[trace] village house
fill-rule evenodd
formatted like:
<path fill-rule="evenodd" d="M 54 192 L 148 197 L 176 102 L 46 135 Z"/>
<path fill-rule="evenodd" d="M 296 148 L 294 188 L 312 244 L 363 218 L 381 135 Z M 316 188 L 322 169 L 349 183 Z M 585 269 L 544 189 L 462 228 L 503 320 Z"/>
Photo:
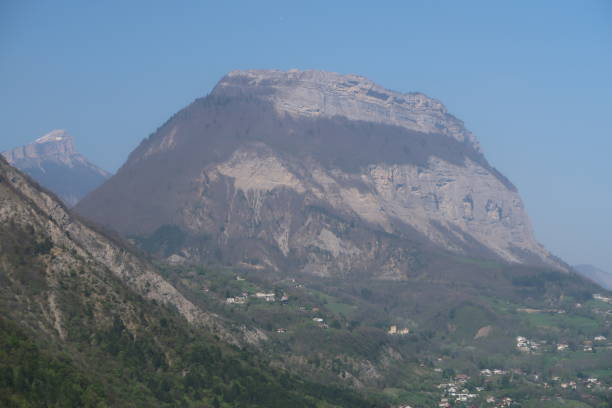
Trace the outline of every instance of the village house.
<path fill-rule="evenodd" d="M 323 318 L 316 317 L 312 319 L 314 320 L 313 321 L 317 323 L 320 328 L 326 328 L 330 327 L 325 323 Z"/>
<path fill-rule="evenodd" d="M 607 340 L 608 339 L 604 336 L 601 335 L 594 337 L 594 341 L 600 341 L 602 342 Z"/>
<path fill-rule="evenodd" d="M 462 384 L 466 382 L 470 379 L 470 376 L 466 374 L 457 374 L 455 377 L 455 381 L 459 382 L 457 383 L 462 383 Z"/>
<path fill-rule="evenodd" d="M 258 292 L 255 295 L 255 297 L 259 299 L 263 299 L 268 302 L 274 302 L 275 300 L 275 295 L 274 293 L 270 293 Z"/>
<path fill-rule="evenodd" d="M 612 298 L 605 297 L 600 294 L 593 294 L 593 299 L 602 301 L 608 303 L 612 303 Z"/>
<path fill-rule="evenodd" d="M 574 381 L 570 381 L 570 382 L 560 384 L 561 388 L 566 389 L 571 389 L 575 390 L 577 386 L 575 382 Z"/>
<path fill-rule="evenodd" d="M 243 296 L 230 297 L 226 298 L 225 302 L 228 304 L 245 304 L 247 301 L 247 297 L 243 295 Z"/>

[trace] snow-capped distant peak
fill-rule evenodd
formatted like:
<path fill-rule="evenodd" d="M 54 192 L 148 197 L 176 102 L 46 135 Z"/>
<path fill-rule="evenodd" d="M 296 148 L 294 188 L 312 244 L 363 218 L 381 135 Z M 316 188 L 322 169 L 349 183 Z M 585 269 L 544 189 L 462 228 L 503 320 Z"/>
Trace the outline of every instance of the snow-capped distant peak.
<path fill-rule="evenodd" d="M 65 130 L 59 129 L 57 129 L 50 132 L 39 138 L 34 142 L 37 143 L 59 142 L 70 138 L 70 137 Z"/>
<path fill-rule="evenodd" d="M 73 137 L 64 130 L 56 129 L 44 135 L 33 142 L 1 153 L 10 164 L 28 174 L 42 185 L 59 195 L 68 205 L 72 206 L 85 195 L 98 186 L 110 176 L 110 174 L 91 163 L 82 155 L 76 151 Z"/>

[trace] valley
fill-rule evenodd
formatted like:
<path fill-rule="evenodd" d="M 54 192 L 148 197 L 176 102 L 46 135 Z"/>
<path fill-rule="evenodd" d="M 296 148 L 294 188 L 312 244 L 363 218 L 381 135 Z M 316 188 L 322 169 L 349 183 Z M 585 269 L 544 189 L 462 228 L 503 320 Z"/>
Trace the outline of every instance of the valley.
<path fill-rule="evenodd" d="M 584 293 L 569 280 L 551 274 L 540 295 L 525 297 L 525 287 L 510 280 L 503 283 L 509 287 L 504 298 L 483 295 L 466 283 L 462 285 L 445 285 L 420 279 L 408 280 L 399 285 L 377 281 L 346 285 L 344 281 L 315 279 L 301 274 L 294 278 L 262 277 L 261 271 L 249 269 L 184 267 L 163 265 L 164 275 L 196 303 L 232 320 L 260 326 L 267 339 L 255 347 L 273 358 L 274 365 L 295 371 L 314 381 L 340 384 L 386 397 L 400 406 L 460 406 L 539 406 L 547 401 L 567 400 L 569 404 L 606 404 L 612 382 L 609 362 L 612 357 L 612 343 L 608 339 L 612 317 L 612 305 L 592 298 L 593 294 Z M 564 293 L 563 298 L 542 300 L 556 293 Z M 397 328 L 409 329 L 403 334 L 397 334 Z M 270 298 L 257 296 L 269 292 Z"/>

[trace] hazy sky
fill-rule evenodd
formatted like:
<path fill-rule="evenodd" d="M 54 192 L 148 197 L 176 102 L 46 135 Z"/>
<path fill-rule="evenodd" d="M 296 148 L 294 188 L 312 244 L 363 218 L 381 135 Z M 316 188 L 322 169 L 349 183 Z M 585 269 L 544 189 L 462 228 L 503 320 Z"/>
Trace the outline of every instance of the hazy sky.
<path fill-rule="evenodd" d="M 140 141 L 186 104 L 206 93 L 229 70 L 250 68 L 317 69 L 365 75 L 385 87 L 400 91 L 420 91 L 439 99 L 477 135 L 490 162 L 508 176 L 519 188 L 541 242 L 570 263 L 591 263 L 612 271 L 612 0 L 539 1 L 355 1 L 128 1 L 47 1 L 0 0 L 0 151 L 24 144 L 55 128 L 65 128 L 76 138 L 77 148 L 97 164 L 109 170 L 116 170 Z"/>

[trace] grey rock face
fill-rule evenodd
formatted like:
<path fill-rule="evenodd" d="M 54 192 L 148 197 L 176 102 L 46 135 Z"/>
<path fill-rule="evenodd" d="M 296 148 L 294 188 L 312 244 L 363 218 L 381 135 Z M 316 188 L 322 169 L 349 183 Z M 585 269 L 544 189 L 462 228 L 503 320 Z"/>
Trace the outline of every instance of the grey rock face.
<path fill-rule="evenodd" d="M 69 206 L 74 206 L 81 198 L 101 184 L 110 177 L 109 173 L 97 167 L 76 151 L 73 138 L 65 130 L 54 130 L 30 144 L 2 153 L 9 163 L 25 172 L 42 185 L 55 193 Z"/>
<path fill-rule="evenodd" d="M 388 90 L 364 77 L 356 75 L 342 75 L 335 73 L 319 71 L 304 71 L 251 70 L 231 72 L 218 83 L 212 94 L 217 95 L 245 97 L 252 96 L 271 101 L 278 111 L 312 118 L 342 116 L 352 120 L 365 121 L 400 126 L 420 132 L 443 134 L 470 145 L 478 150 L 478 143 L 473 134 L 465 129 L 462 122 L 449 114 L 442 103 L 421 93 L 401 93 Z"/>
<path fill-rule="evenodd" d="M 401 279 L 419 267 L 418 245 L 433 246 L 461 254 L 565 268 L 536 241 L 517 189 L 485 160 L 473 135 L 437 101 L 420 94 L 405 94 L 389 91 L 362 77 L 313 71 L 238 71 L 223 78 L 208 97 L 198 100 L 180 112 L 137 148 L 117 174 L 77 206 L 78 211 L 127 235 L 150 235 L 164 225 L 178 225 L 185 235 L 178 256 L 204 261 L 213 258 L 245 267 L 295 270 L 329 277 L 360 273 L 387 279 Z"/>

